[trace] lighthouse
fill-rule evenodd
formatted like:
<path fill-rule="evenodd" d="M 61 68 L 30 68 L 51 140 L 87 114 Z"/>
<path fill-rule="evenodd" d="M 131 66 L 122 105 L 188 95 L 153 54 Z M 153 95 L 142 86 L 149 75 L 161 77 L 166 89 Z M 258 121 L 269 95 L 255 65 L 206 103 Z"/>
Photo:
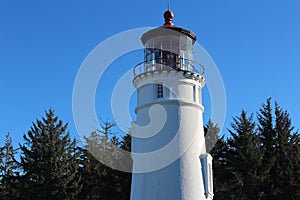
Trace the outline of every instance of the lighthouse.
<path fill-rule="evenodd" d="M 144 46 L 144 61 L 134 67 L 134 76 L 133 83 L 137 93 L 136 120 L 132 125 L 132 149 L 133 169 L 131 191 L 131 200 L 213 200 L 212 157 L 206 152 L 203 122 L 202 88 L 205 86 L 204 67 L 193 60 L 194 54 L 193 48 L 196 41 L 196 36 L 192 31 L 173 25 L 174 13 L 168 9 L 164 14 L 164 22 L 163 26 L 150 30 L 142 35 L 141 40 Z"/>

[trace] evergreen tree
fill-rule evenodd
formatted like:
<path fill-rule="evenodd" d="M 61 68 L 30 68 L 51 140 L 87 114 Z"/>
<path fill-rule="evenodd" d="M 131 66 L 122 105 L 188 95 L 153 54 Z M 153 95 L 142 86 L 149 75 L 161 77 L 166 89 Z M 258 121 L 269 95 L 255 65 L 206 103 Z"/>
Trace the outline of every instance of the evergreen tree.
<path fill-rule="evenodd" d="M 276 158 L 274 154 L 274 147 L 276 144 L 276 134 L 274 130 L 274 119 L 272 111 L 271 98 L 268 98 L 266 103 L 262 105 L 262 108 L 260 108 L 258 114 L 257 112 L 258 126 L 258 133 L 260 140 L 260 146 L 262 154 L 263 154 L 262 159 L 262 164 L 264 167 L 264 171 L 268 174 L 265 178 L 264 184 L 261 185 L 261 189 L 264 193 L 262 199 L 270 199 L 275 198 L 276 195 L 275 186 L 274 184 L 276 184 L 274 179 L 277 175 L 275 171 L 274 172 L 274 167 Z"/>
<path fill-rule="evenodd" d="M 98 151 L 100 151 L 100 144 L 102 143 L 107 146 L 107 142 L 95 131 L 90 134 L 90 136 L 85 138 L 85 146 L 82 150 L 80 169 L 81 179 L 83 187 L 81 192 L 79 196 L 81 200 L 82 199 L 90 199 L 95 200 L 100 199 L 98 200 L 105 199 L 106 193 L 112 191 L 107 191 L 107 187 L 111 186 L 113 181 L 107 178 L 107 171 L 109 168 L 103 164 L 96 158 Z"/>
<path fill-rule="evenodd" d="M 231 189 L 236 192 L 231 194 L 237 199 L 257 199 L 261 196 L 260 185 L 265 177 L 267 175 L 263 173 L 261 159 L 262 155 L 259 146 L 259 141 L 257 136 L 255 132 L 256 131 L 256 127 L 252 114 L 248 117 L 246 112 L 242 111 L 241 116 L 233 118 L 233 122 L 231 125 L 232 129 L 228 131 L 232 137 L 227 140 L 229 149 L 227 157 L 228 159 L 228 164 L 231 170 Z"/>
<path fill-rule="evenodd" d="M 103 194 L 104 188 L 105 190 L 105 185 L 110 184 L 109 182 L 105 182 L 103 176 L 104 176 L 103 172 L 103 168 L 106 167 L 100 162 L 87 150 L 83 148 L 81 157 L 82 161 L 80 163 L 80 169 L 79 171 L 81 178 L 82 189 L 78 197 L 78 199 L 96 200 L 104 199 Z"/>
<path fill-rule="evenodd" d="M 101 129 L 91 133 L 90 136 L 85 138 L 85 149 L 82 150 L 82 159 L 80 172 L 81 172 L 83 187 L 80 195 L 80 199 L 93 199 L 128 200 L 130 196 L 131 174 L 119 171 L 111 168 L 105 164 L 114 164 L 122 165 L 122 152 L 119 151 L 120 148 L 126 150 L 130 147 L 130 137 L 127 135 L 120 140 L 112 130 L 115 124 L 108 121 L 102 121 Z"/>
<path fill-rule="evenodd" d="M 67 124 L 64 124 L 58 117 L 54 115 L 54 111 L 51 109 L 46 112 L 46 117 L 42 117 L 42 120 L 37 120 L 33 125 L 26 135 L 23 136 L 25 143 L 24 145 L 20 145 L 22 155 L 21 156 L 20 166 L 22 170 L 22 174 L 19 178 L 22 186 L 20 189 L 22 199 L 76 199 L 77 195 L 80 191 L 81 187 L 79 184 L 80 178 L 77 173 L 79 164 L 79 152 L 76 146 L 76 139 L 72 140 L 67 130 Z"/>
<path fill-rule="evenodd" d="M 295 132 L 290 118 L 288 112 L 279 107 L 279 106 L 275 101 L 274 121 L 273 130 L 274 136 L 274 140 L 272 148 L 272 153 L 274 164 L 271 169 L 272 174 L 276 174 L 271 179 L 273 188 L 270 194 L 271 196 L 266 196 L 266 199 L 272 198 L 275 199 L 297 199 L 300 197 L 299 172 L 299 135 Z M 266 153 L 266 157 L 271 154 Z M 298 147 L 298 151 L 296 150 Z"/>
<path fill-rule="evenodd" d="M 231 187 L 230 183 L 229 185 L 229 181 L 232 177 L 231 176 L 231 169 L 229 165 L 228 164 L 228 145 L 224 138 L 224 134 L 217 142 L 214 146 L 210 153 L 213 158 L 213 166 L 212 164 L 213 172 L 213 181 L 214 195 L 214 199 L 222 200 L 229 199 L 230 196 L 232 192 Z"/>
<path fill-rule="evenodd" d="M 17 163 L 15 159 L 16 149 L 13 148 L 12 144 L 12 140 L 9 134 L 9 132 L 6 136 L 6 138 L 4 146 L 0 148 L 0 185 L 0 195 L 1 199 L 16 199 L 18 196 L 18 191 L 16 188 L 17 183 L 15 177 L 18 173 L 18 168 Z"/>

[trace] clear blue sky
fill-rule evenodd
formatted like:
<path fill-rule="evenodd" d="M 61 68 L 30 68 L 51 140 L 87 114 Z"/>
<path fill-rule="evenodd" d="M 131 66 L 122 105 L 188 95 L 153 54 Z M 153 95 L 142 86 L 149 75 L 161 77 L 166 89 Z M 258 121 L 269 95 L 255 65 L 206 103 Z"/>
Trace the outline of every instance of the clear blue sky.
<path fill-rule="evenodd" d="M 5 133 L 10 132 L 15 144 L 23 141 L 22 136 L 30 128 L 32 121 L 44 115 L 44 111 L 52 107 L 60 118 L 69 123 L 69 129 L 73 136 L 77 135 L 72 116 L 72 90 L 76 74 L 82 62 L 91 50 L 102 41 L 113 35 L 126 30 L 140 27 L 159 26 L 163 23 L 162 15 L 167 7 L 167 0 L 158 0 L 144 1 L 140 0 L 122 1 L 47 1 L 29 0 L 23 1 L 1 0 L 0 5 L 0 132 L 0 144 L 3 144 Z M 223 77 L 227 94 L 227 114 L 225 127 L 229 127 L 232 117 L 239 114 L 242 108 L 250 112 L 256 112 L 267 98 L 271 97 L 290 113 L 296 127 L 300 127 L 300 112 L 299 99 L 300 77 L 300 0 L 294 0 L 192 0 L 178 1 L 172 0 L 171 7 L 175 14 L 174 24 L 191 30 L 197 34 L 199 43 L 205 48 L 215 61 Z M 122 63 L 122 58 L 116 62 L 120 68 L 125 67 L 129 68 L 143 59 L 141 54 L 132 54 Z M 107 114 L 99 112 L 99 117 L 107 118 L 111 117 L 107 110 Z M 99 89 L 97 93 L 107 92 Z M 103 105 L 96 104 L 97 109 Z"/>

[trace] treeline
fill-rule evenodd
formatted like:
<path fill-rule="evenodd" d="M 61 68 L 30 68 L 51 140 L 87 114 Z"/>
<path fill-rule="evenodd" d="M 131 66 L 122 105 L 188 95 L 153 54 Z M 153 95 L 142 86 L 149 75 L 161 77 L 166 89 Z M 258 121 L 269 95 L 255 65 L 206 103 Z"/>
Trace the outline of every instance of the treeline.
<path fill-rule="evenodd" d="M 99 162 L 89 151 L 84 148 L 79 147 L 76 140 L 71 138 L 66 125 L 54 113 L 51 108 L 42 119 L 35 122 L 32 126 L 28 133 L 23 136 L 25 142 L 19 145 L 19 149 L 14 149 L 12 145 L 12 140 L 7 134 L 5 144 L 0 150 L 0 199 L 18 199 L 23 200 L 35 199 L 44 200 L 49 199 L 57 200 L 86 199 L 129 200 L 131 180 L 131 174 L 114 170 Z M 90 137 L 85 138 L 85 146 L 93 145 L 93 151 L 100 150 L 106 147 L 116 146 L 130 152 L 130 135 L 119 138 L 112 133 L 113 123 L 107 121 L 102 124 L 101 129 L 91 133 Z M 17 153 L 21 158 L 16 158 Z"/>
<path fill-rule="evenodd" d="M 75 139 L 71 138 L 67 128 L 68 124 L 64 124 L 50 108 L 42 118 L 33 123 L 31 128 L 24 136 L 24 142 L 15 149 L 12 145 L 12 140 L 8 133 L 4 145 L 0 149 L 0 199 L 75 199 L 130 200 L 131 174 L 114 170 L 98 161 L 90 152 L 97 151 L 103 156 L 116 153 L 114 147 L 118 147 L 126 151 L 130 151 L 131 142 L 130 133 L 118 138 L 113 131 L 114 123 L 107 121 L 103 121 L 101 129 L 94 132 L 85 139 L 85 148 L 80 147 Z M 270 98 L 255 115 L 242 111 L 239 116 L 234 117 L 226 138 L 222 135 L 211 151 L 213 158 L 214 188 L 214 199 L 219 200 L 231 199 L 246 200 L 260 199 L 265 200 L 300 199 L 300 136 L 293 126 L 288 112 L 279 107 L 277 103 L 272 107 Z M 205 128 L 207 149 L 211 148 L 218 137 L 219 128 L 210 121 Z"/>
<path fill-rule="evenodd" d="M 266 103 L 260 108 L 256 115 L 248 114 L 243 110 L 239 116 L 234 117 L 231 126 L 228 130 L 230 137 L 227 139 L 221 138 L 214 147 L 211 153 L 213 157 L 214 183 L 214 192 L 216 200 L 226 200 L 230 199 L 247 200 L 300 200 L 300 139 L 298 131 L 293 128 L 288 112 L 284 110 L 275 102 L 274 109 L 269 98 Z"/>

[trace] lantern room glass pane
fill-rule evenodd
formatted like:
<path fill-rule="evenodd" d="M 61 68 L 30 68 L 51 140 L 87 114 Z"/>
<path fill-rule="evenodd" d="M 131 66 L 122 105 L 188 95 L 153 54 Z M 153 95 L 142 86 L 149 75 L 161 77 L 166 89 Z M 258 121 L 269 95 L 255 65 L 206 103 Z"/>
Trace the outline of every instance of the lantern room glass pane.
<path fill-rule="evenodd" d="M 147 41 L 145 45 L 145 70 L 148 71 L 159 70 L 164 69 L 169 67 L 177 70 L 194 71 L 193 62 L 193 41 L 190 37 L 183 35 L 166 35 L 155 37 Z"/>

